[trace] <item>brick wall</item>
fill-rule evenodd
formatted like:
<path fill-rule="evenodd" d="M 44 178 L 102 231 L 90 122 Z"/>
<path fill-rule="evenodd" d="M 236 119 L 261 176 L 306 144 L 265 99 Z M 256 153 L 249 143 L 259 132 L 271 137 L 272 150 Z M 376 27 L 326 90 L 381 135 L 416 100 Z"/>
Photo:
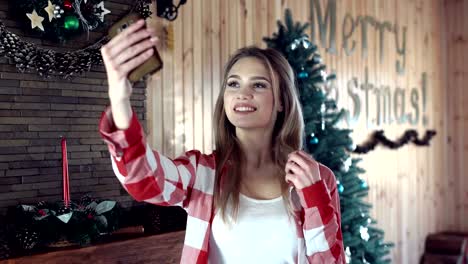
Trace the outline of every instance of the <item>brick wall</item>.
<path fill-rule="evenodd" d="M 96 197 L 113 199 L 118 201 L 125 207 L 131 206 L 134 202 L 122 188 L 113 174 L 107 149 L 101 140 L 97 129 L 99 117 L 108 103 L 106 75 L 103 66 L 95 67 L 89 72 L 71 80 L 64 80 L 57 77 L 45 80 L 34 73 L 19 73 L 13 64 L 4 58 L 0 58 L 0 215 L 4 215 L 7 207 L 21 203 L 32 203 L 42 200 L 58 200 L 62 198 L 62 177 L 60 136 L 66 136 L 68 148 L 71 199 L 78 198 L 83 194 L 89 193 Z M 89 41 L 82 37 L 67 44 L 60 45 L 39 39 L 19 29 L 19 23 L 9 15 L 8 0 L 0 0 L 0 18 L 10 30 L 26 39 L 44 47 L 59 50 L 71 50 L 83 48 L 102 36 L 102 33 L 91 33 Z M 132 103 L 145 128 L 145 87 L 143 82 L 135 85 Z M 127 11 L 130 1 L 126 0 L 105 1 L 105 6 L 113 12 L 105 18 L 112 21 Z"/>

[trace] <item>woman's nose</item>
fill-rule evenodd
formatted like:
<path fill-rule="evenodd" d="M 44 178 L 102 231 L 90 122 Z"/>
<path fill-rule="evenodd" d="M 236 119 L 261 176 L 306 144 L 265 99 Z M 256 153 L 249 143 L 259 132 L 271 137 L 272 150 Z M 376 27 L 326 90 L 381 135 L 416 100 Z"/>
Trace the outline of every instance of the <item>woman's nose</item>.
<path fill-rule="evenodd" d="M 248 87 L 241 87 L 238 92 L 237 94 L 237 98 L 240 99 L 251 99 L 252 97 L 252 93 Z"/>

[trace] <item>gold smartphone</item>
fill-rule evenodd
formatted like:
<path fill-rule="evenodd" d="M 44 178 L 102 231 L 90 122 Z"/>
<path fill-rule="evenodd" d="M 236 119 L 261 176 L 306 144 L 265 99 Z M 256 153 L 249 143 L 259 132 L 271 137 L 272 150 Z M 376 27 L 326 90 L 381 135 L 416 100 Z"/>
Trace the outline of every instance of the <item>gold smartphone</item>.
<path fill-rule="evenodd" d="M 145 75 L 154 73 L 158 71 L 163 68 L 163 63 L 161 58 L 155 46 L 153 55 L 149 59 L 129 73 L 128 79 L 133 82 L 136 82 L 142 79 Z M 130 13 L 114 24 L 110 29 L 108 34 L 110 38 L 114 37 L 122 31 L 127 28 L 132 24 L 143 18 L 139 14 L 135 13 Z"/>

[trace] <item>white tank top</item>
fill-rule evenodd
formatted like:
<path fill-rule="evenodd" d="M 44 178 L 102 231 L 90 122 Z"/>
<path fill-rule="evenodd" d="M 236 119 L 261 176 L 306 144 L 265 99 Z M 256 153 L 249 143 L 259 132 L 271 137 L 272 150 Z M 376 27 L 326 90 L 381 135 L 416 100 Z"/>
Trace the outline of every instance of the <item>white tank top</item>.
<path fill-rule="evenodd" d="M 232 209 L 231 203 L 228 203 L 227 211 L 229 220 L 227 225 L 223 220 L 218 209 L 213 219 L 210 237 L 210 243 L 208 263 L 212 264 L 231 263 L 239 264 L 260 263 L 267 263 L 271 264 L 280 263 L 296 263 L 298 248 L 298 241 L 296 229 L 293 218 L 289 218 L 282 196 L 268 200 L 257 200 L 240 194 L 239 201 L 239 209 L 237 221 L 234 223 L 230 217 L 230 213 Z"/>

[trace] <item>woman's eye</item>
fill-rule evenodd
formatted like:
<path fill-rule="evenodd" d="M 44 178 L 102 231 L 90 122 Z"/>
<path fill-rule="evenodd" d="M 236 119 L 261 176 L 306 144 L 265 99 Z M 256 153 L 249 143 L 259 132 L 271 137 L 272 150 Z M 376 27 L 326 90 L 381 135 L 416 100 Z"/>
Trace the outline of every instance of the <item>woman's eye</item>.
<path fill-rule="evenodd" d="M 267 86 L 265 84 L 261 83 L 254 83 L 254 88 L 266 88 Z"/>
<path fill-rule="evenodd" d="M 227 85 L 229 87 L 235 88 L 239 87 L 239 86 L 238 82 L 234 81 L 230 81 L 232 82 L 228 82 Z"/>

